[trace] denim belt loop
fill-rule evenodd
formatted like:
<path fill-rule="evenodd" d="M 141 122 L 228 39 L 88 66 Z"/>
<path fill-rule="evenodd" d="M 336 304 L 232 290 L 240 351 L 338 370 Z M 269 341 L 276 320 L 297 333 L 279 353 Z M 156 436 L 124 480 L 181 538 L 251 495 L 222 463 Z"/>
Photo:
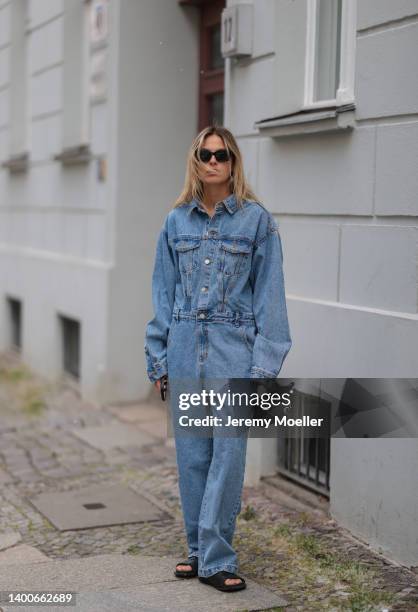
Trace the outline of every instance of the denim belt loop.
<path fill-rule="evenodd" d="M 240 314 L 239 312 L 235 312 L 235 318 L 234 323 L 236 327 L 239 327 L 239 322 Z"/>
<path fill-rule="evenodd" d="M 175 309 L 174 313 L 174 317 L 176 322 L 179 322 L 179 310 L 177 309 Z"/>

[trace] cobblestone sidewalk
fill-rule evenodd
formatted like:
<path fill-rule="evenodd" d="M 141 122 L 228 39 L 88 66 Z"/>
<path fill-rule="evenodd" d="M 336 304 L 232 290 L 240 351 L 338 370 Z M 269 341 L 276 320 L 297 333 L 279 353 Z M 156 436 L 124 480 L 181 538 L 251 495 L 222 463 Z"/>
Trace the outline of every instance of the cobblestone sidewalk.
<path fill-rule="evenodd" d="M 43 554 L 52 559 L 71 559 L 109 553 L 132 555 L 173 555 L 180 559 L 186 554 L 184 532 L 178 492 L 175 450 L 165 435 L 166 414 L 159 404 L 151 404 L 99 407 L 82 401 L 75 390 L 68 386 L 48 384 L 33 375 L 10 353 L 0 356 L 0 537 L 8 533 L 9 542 L 0 553 L 0 559 L 13 548 L 24 547 L 21 553 Z M 240 562 L 240 573 L 281 594 L 290 602 L 287 611 L 297 610 L 408 611 L 418 610 L 418 578 L 415 573 L 391 563 L 371 551 L 337 526 L 326 512 L 292 499 L 275 486 L 277 478 L 266 481 L 256 488 L 244 487 L 242 512 L 238 517 L 235 542 Z M 124 484 L 154 500 L 170 514 L 164 520 L 59 532 L 30 502 L 29 498 L 40 493 L 69 491 L 101 484 Z M 141 444 L 94 447 L 73 432 L 78 429 L 114 427 L 123 424 L 138 433 Z"/>

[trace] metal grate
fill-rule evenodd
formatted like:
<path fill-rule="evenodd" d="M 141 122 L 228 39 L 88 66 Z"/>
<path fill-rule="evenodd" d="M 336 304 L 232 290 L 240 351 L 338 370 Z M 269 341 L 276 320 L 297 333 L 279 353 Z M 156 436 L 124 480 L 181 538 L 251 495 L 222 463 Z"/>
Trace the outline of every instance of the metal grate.
<path fill-rule="evenodd" d="M 15 348 L 19 350 L 21 349 L 22 313 L 22 308 L 21 301 L 17 299 L 13 298 L 8 298 L 9 311 L 10 331 L 10 337 L 11 345 Z"/>
<path fill-rule="evenodd" d="M 80 325 L 79 321 L 62 316 L 60 316 L 62 333 L 62 343 L 63 365 L 64 371 L 79 379 L 80 373 Z"/>
<path fill-rule="evenodd" d="M 330 458 L 330 438 L 308 437 L 304 436 L 302 428 L 295 430 L 295 435 L 279 438 L 279 465 L 278 472 L 316 492 L 329 496 Z M 310 407 L 319 403 L 319 398 L 296 392 L 294 398 L 298 419 L 305 414 L 311 414 Z"/>

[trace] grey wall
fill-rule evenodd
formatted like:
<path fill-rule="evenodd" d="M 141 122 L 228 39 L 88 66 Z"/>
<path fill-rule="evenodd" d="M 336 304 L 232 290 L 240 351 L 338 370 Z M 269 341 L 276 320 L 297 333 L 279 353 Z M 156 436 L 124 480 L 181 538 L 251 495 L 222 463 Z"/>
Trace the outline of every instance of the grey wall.
<path fill-rule="evenodd" d="M 301 41 L 295 37 L 295 54 L 284 55 L 286 35 L 296 31 L 304 16 L 303 1 L 254 2 L 254 41 L 252 57 L 230 62 L 226 84 L 229 103 L 227 110 L 228 127 L 238 136 L 249 178 L 260 197 L 278 220 L 283 242 L 286 290 L 293 345 L 280 374 L 285 377 L 416 377 L 418 370 L 418 278 L 417 255 L 418 235 L 418 79 L 414 65 L 418 52 L 418 1 L 362 0 L 358 1 L 355 70 L 355 128 L 349 133 L 324 133 L 272 138 L 259 134 L 253 123 L 288 108 L 293 94 L 280 88 L 294 88 L 293 95 L 298 96 Z M 418 563 L 416 540 L 418 509 L 414 476 L 418 471 L 416 440 L 333 440 L 331 451 L 331 511 L 339 522 L 399 562 Z M 259 444 L 250 446 L 259 475 L 272 473 L 276 459 Z M 238 0 L 229 0 L 228 5 L 239 4 Z M 277 19 L 288 14 L 289 21 Z"/>
<path fill-rule="evenodd" d="M 64 81 L 68 86 L 65 57 L 71 54 L 71 40 L 64 41 L 66 5 L 62 0 L 29 0 L 28 5 L 28 144 L 30 156 L 29 171 L 11 176 L 6 169 L 0 169 L 0 348 L 9 347 L 10 328 L 5 298 L 8 294 L 23 301 L 23 359 L 46 376 L 56 377 L 62 370 L 61 339 L 57 313 L 78 319 L 81 324 L 81 391 L 84 396 L 101 401 L 136 399 L 149 391 L 143 349 L 145 325 L 152 315 L 151 298 L 151 275 L 158 232 L 183 184 L 187 149 L 196 132 L 197 120 L 198 44 L 197 9 L 161 0 L 113 0 L 109 4 L 109 28 L 106 42 L 89 48 L 89 71 L 101 53 L 104 57 L 104 76 L 100 82 L 101 94 L 88 92 L 88 125 L 79 127 L 81 136 L 85 127 L 94 159 L 86 165 L 64 167 L 52 158 L 64 147 L 65 117 L 78 127 L 65 100 Z M 11 43 L 11 1 L 0 0 L 0 158 L 2 162 L 10 155 L 11 99 L 10 47 Z M 105 182 L 98 179 L 98 161 L 106 158 L 108 171 Z"/>
<path fill-rule="evenodd" d="M 380 320 L 374 335 L 372 327 L 359 330 L 363 338 L 359 346 L 368 346 L 368 365 L 363 370 L 363 376 L 416 377 L 418 371 L 417 260 L 418 181 L 416 169 L 418 165 L 418 81 L 413 61 L 418 51 L 418 4 L 416 0 L 393 3 L 371 0 L 359 3 L 356 69 L 356 115 L 360 126 L 374 132 L 372 210 L 366 225 L 353 224 L 346 228 L 341 245 L 341 296 L 344 301 L 369 308 L 369 322 Z M 331 514 L 345 527 L 390 558 L 407 565 L 418 565 L 418 445 L 415 439 L 346 440 L 334 439 L 331 446 Z"/>
<path fill-rule="evenodd" d="M 418 491 L 417 482 L 418 448 L 416 439 L 333 439 L 332 443 L 331 506 L 331 514 L 342 526 L 346 527 L 355 535 L 386 556 L 406 565 L 418 565 Z"/>
<path fill-rule="evenodd" d="M 120 4 L 120 32 L 117 87 L 119 98 L 117 113 L 118 139 L 116 146 L 117 183 L 115 195 L 114 266 L 110 274 L 109 297 L 108 360 L 108 385 L 106 395 L 121 400 L 135 398 L 149 390 L 144 355 L 144 341 L 145 325 L 152 316 L 151 297 L 151 276 L 157 237 L 165 217 L 183 186 L 187 150 L 197 131 L 197 90 L 198 68 L 197 41 L 198 31 L 195 10 L 183 9 L 176 3 L 163 0 L 123 0 Z"/>
<path fill-rule="evenodd" d="M 108 107 L 106 99 L 96 103 L 87 102 L 89 122 L 89 141 L 94 159 L 90 164 L 65 168 L 52 157 L 63 149 L 62 120 L 64 100 L 62 83 L 64 62 L 63 47 L 64 7 L 62 0 L 30 0 L 28 4 L 27 57 L 27 144 L 30 158 L 28 171 L 12 176 L 7 169 L 0 167 L 0 349 L 9 347 L 10 329 L 5 299 L 8 294 L 23 301 L 23 360 L 46 376 L 55 377 L 62 372 L 61 334 L 58 322 L 58 313 L 77 319 L 81 322 L 81 375 L 84 395 L 95 395 L 105 363 L 107 300 L 106 282 L 109 257 L 107 238 L 108 183 L 97 181 L 96 159 L 108 152 Z M 12 36 L 11 27 L 11 2 L 1 1 L 0 6 L 0 160 L 5 161 L 11 154 L 10 132 L 12 116 L 10 112 L 12 79 L 17 77 L 10 70 Z"/>
<path fill-rule="evenodd" d="M 290 322 L 294 343 L 282 369 L 283 376 L 317 377 L 374 376 L 414 376 L 418 370 L 418 270 L 416 263 L 418 228 L 417 172 L 418 148 L 418 81 L 413 65 L 418 45 L 416 33 L 418 2 L 393 3 L 373 1 L 359 2 L 355 81 L 356 127 L 352 132 L 310 134 L 278 138 L 263 137 L 254 126 L 255 121 L 278 114 L 282 103 L 278 81 L 292 87 L 289 75 L 300 69 L 300 62 L 292 55 L 280 57 L 278 7 L 294 11 L 299 7 L 297 15 L 289 12 L 289 19 L 304 19 L 302 3 L 275 3 L 266 1 L 254 3 L 254 41 L 252 57 L 231 62 L 227 84 L 229 106 L 227 110 L 228 124 L 238 137 L 244 154 L 248 176 L 258 194 L 279 221 L 284 249 L 285 278 Z M 267 33 L 264 39 L 260 34 L 264 24 Z"/>

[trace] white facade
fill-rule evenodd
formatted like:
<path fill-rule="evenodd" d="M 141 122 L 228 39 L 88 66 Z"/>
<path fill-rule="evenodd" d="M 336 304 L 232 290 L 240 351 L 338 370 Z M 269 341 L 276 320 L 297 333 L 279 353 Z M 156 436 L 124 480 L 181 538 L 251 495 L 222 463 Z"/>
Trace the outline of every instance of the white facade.
<path fill-rule="evenodd" d="M 196 132 L 198 75 L 198 8 L 180 6 L 173 0 L 110 0 L 102 34 L 89 23 L 94 0 L 16 0 L 0 3 L 0 160 L 29 152 L 27 171 L 16 173 L 0 168 L 0 347 L 9 346 L 10 324 L 6 296 L 22 300 L 22 359 L 47 376 L 56 377 L 62 369 L 62 352 L 58 313 L 81 321 L 81 390 L 86 397 L 108 401 L 141 398 L 151 389 L 145 374 L 143 334 L 151 313 L 150 282 L 157 233 L 182 186 L 186 151 Z M 245 0 L 253 8 L 245 32 L 251 39 L 252 55 L 226 59 L 225 124 L 238 137 L 251 185 L 279 222 L 283 244 L 286 288 L 293 345 L 281 372 L 284 377 L 416 377 L 418 370 L 418 271 L 417 262 L 418 208 L 418 80 L 415 66 L 418 49 L 418 0 L 342 0 L 340 85 L 335 100 L 317 104 L 313 97 L 315 74 L 314 0 Z M 402 563 L 418 564 L 418 545 L 409 534 L 418 533 L 416 440 L 331 440 L 331 511 L 340 523 Z M 276 470 L 276 440 L 251 440 L 246 478 L 249 483 Z M 80 145 L 89 145 L 92 160 L 72 166 L 53 157 Z M 333 108 L 351 104 L 355 106 L 332 119 Z M 27 9 L 27 20 L 22 34 L 18 16 Z M 404 485 L 393 499 L 393 490 L 401 475 Z M 350 506 L 350 500 L 368 499 L 360 506 Z M 412 510 L 398 520 L 405 504 Z M 18 41 L 27 41 L 24 54 Z M 229 1 L 228 9 L 241 3 Z"/>
<path fill-rule="evenodd" d="M 355 40 L 343 40 L 347 56 L 342 58 L 346 81 L 353 84 L 350 101 L 350 88 L 342 88 L 341 103 L 355 103 L 351 129 L 327 131 L 325 121 L 296 122 L 306 105 L 309 56 L 310 14 L 314 2 L 302 0 L 259 0 L 253 3 L 253 55 L 231 60 L 227 81 L 227 124 L 239 139 L 253 187 L 279 221 L 283 241 L 286 286 L 293 345 L 281 373 L 285 377 L 316 378 L 377 377 L 416 378 L 418 370 L 418 171 L 418 79 L 414 61 L 418 53 L 418 2 L 414 0 L 399 2 L 368 0 L 343 2 L 343 31 Z M 331 439 L 331 513 L 345 528 L 399 562 L 416 566 L 418 559 L 418 532 L 417 441 L 413 439 L 342 440 Z M 251 447 L 251 471 L 260 474 L 274 473 L 277 462 L 272 439 Z M 295 114 L 279 127 L 257 130 L 256 121 Z"/>
<path fill-rule="evenodd" d="M 150 316 L 150 282 L 155 236 L 183 180 L 184 157 L 195 130 L 197 112 L 194 95 L 198 70 L 196 54 L 196 20 L 184 15 L 175 2 L 99 2 L 79 0 L 21 0 L 0 3 L 0 162 L 27 151 L 30 159 L 26 171 L 13 174 L 5 167 L 0 168 L 0 272 L 1 304 L 0 347 L 6 349 L 10 345 L 11 326 L 6 297 L 22 301 L 22 359 L 47 377 L 56 377 L 63 371 L 62 341 L 58 314 L 80 322 L 80 387 L 84 396 L 98 401 L 133 400 L 149 391 L 143 349 L 145 322 Z M 11 24 L 20 18 L 26 49 L 23 61 L 10 65 L 15 44 Z M 80 145 L 89 145 L 91 160 L 70 165 L 53 158 Z M 11 114 L 17 85 L 27 82 L 26 106 L 14 121 Z M 107 18 L 102 32 L 97 33 L 91 20 L 96 5 L 107 7 Z M 26 131 L 17 149 L 12 142 L 22 123 Z"/>

